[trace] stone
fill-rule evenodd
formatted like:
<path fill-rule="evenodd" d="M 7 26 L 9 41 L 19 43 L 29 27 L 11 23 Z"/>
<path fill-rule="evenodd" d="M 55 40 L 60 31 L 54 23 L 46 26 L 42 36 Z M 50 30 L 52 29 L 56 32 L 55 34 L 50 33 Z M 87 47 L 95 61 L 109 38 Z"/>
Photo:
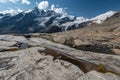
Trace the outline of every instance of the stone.
<path fill-rule="evenodd" d="M 74 42 L 75 47 L 76 46 L 85 45 L 90 45 L 91 43 L 87 41 L 83 41 L 79 39 L 75 39 Z"/>
<path fill-rule="evenodd" d="M 0 55 L 0 76 L 2 80 L 50 80 L 48 79 L 55 80 L 66 80 L 66 79 L 68 80 L 72 79 L 70 80 L 75 80 L 80 79 L 78 78 L 84 74 L 79 68 L 72 64 L 68 62 L 61 60 L 58 59 L 54 61 L 52 56 L 46 56 L 42 54 L 44 53 L 39 53 L 38 50 L 42 50 L 45 48 L 39 47 L 35 47 L 33 48 L 27 49 L 14 52 L 2 52 L 4 53 Z"/>
<path fill-rule="evenodd" d="M 66 37 L 61 35 L 57 35 L 53 37 L 53 41 L 59 43 L 64 44 L 66 40 Z"/>
<path fill-rule="evenodd" d="M 116 55 L 104 54 L 100 53 L 96 53 L 87 51 L 83 51 L 72 48 L 59 43 L 51 42 L 53 41 L 48 40 L 38 37 L 31 37 L 27 38 L 23 36 L 5 35 L 0 35 L 0 40 L 4 43 L 0 43 L 1 47 L 0 45 L 1 52 L 0 50 L 0 80 L 93 80 L 97 79 L 100 80 L 101 78 L 104 80 L 113 80 L 113 77 L 115 80 L 119 80 L 119 76 L 116 75 L 120 73 L 120 56 Z M 110 70 L 114 73 L 110 73 L 109 71 L 105 71 L 108 73 L 101 73 L 96 71 L 92 71 L 85 73 L 81 67 L 76 66 L 78 65 L 73 64 L 72 60 L 70 61 L 66 59 L 60 57 L 60 56 L 56 58 L 50 53 L 47 55 L 46 56 L 45 52 L 41 52 L 39 51 L 43 51 L 48 48 L 54 50 L 61 54 L 70 55 L 69 59 L 74 59 L 83 61 L 83 63 L 86 63 L 86 62 L 92 65 L 102 65 L 102 68 L 107 68 L 105 69 Z M 102 77 L 100 78 L 97 76 L 94 75 L 96 74 Z M 91 70 L 95 70 L 94 67 L 92 68 L 89 69 Z M 89 65 L 85 64 L 84 66 L 88 66 Z"/>
<path fill-rule="evenodd" d="M 120 80 L 120 76 L 115 75 L 110 73 L 103 74 L 96 71 L 92 71 L 88 73 L 87 74 L 88 80 L 95 80 L 93 79 L 98 80 Z"/>

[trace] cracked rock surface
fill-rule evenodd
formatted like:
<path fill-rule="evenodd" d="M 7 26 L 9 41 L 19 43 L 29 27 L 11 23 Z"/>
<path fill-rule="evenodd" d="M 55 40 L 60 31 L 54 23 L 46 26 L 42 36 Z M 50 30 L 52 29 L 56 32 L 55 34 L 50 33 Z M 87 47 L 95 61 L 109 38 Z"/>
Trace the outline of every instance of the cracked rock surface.
<path fill-rule="evenodd" d="M 77 50 L 73 48 L 57 43 L 38 37 L 26 37 L 22 36 L 6 35 L 0 35 L 0 80 L 120 80 L 120 56 L 116 55 L 100 54 L 92 52 Z M 83 70 L 86 69 L 86 72 Z M 89 70 L 87 69 L 89 66 Z"/>

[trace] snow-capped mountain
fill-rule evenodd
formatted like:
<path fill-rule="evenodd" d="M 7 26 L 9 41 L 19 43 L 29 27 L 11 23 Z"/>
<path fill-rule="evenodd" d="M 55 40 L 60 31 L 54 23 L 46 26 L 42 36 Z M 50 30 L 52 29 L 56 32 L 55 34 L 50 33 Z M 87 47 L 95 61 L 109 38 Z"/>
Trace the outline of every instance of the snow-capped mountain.
<path fill-rule="evenodd" d="M 46 10 L 40 9 L 37 7 L 36 7 L 32 10 L 23 11 L 23 12 L 16 13 L 16 15 L 11 15 L 11 14 L 10 12 L 8 16 L 8 13 L 4 14 L 1 14 L 0 17 L 1 17 L 0 20 L 0 32 L 3 33 L 27 33 L 42 32 L 46 32 L 46 30 L 47 30 L 51 27 L 55 26 L 60 29 L 59 30 L 59 31 L 63 31 L 77 28 L 78 26 L 79 28 L 79 24 L 83 22 L 87 21 L 89 20 L 82 17 L 77 17 L 70 15 L 69 15 L 62 10 L 62 8 L 55 8 L 54 6 L 50 9 Z M 69 28 L 72 27 L 74 28 Z M 54 32 L 56 32 L 55 30 Z M 7 16 L 4 16 L 5 15 Z"/>
<path fill-rule="evenodd" d="M 113 11 L 109 11 L 105 13 L 97 16 L 91 19 L 92 21 L 93 19 L 93 22 L 100 24 L 104 22 L 107 18 L 112 16 L 117 12 Z"/>
<path fill-rule="evenodd" d="M 51 9 L 41 9 L 37 7 L 33 8 L 35 9 L 26 10 L 28 11 L 23 11 L 23 12 L 19 10 L 20 11 L 8 11 L 4 12 L 6 11 L 0 13 L 0 34 L 7 33 L 17 33 L 22 34 L 27 33 L 44 32 L 49 32 L 47 33 L 52 32 L 52 33 L 55 32 L 59 32 L 68 30 L 72 30 L 77 28 L 87 26 L 85 25 L 90 25 L 94 23 L 98 23 L 99 24 L 103 22 L 108 18 L 106 17 L 109 17 L 115 14 L 115 12 L 114 11 L 110 11 L 104 14 L 102 14 L 94 18 L 90 19 L 89 19 L 82 17 L 78 17 L 70 15 L 69 15 L 65 12 L 63 8 L 57 8 L 53 5 L 52 4 Z"/>

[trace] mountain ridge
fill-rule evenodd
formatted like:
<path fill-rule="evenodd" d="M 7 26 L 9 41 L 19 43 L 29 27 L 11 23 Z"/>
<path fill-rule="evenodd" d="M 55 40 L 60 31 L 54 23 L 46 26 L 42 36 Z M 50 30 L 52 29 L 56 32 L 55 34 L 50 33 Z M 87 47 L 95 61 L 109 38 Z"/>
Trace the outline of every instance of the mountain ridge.
<path fill-rule="evenodd" d="M 19 34 L 34 33 L 38 32 L 43 33 L 48 33 L 46 32 L 50 33 L 53 32 L 51 33 L 57 32 L 57 30 L 55 31 L 55 28 L 52 32 L 52 27 L 57 27 L 56 29 L 60 29 L 58 31 L 60 32 L 64 31 L 71 30 L 83 27 L 88 25 L 95 24 L 102 24 L 104 21 L 105 20 L 109 17 L 110 17 L 116 13 L 117 12 L 111 11 L 110 11 L 104 14 L 102 14 L 94 18 L 90 19 L 89 19 L 82 17 L 78 17 L 70 15 L 69 15 L 63 11 L 62 13 L 62 9 L 59 13 L 59 11 L 55 11 L 56 9 L 54 8 L 46 10 L 40 9 L 37 7 L 36 7 L 33 9 L 21 12 L 16 13 L 15 15 L 11 15 L 11 12 L 10 14 L 6 13 L 8 14 L 0 14 L 0 34 L 14 33 Z M 103 19 L 99 17 L 103 16 Z"/>

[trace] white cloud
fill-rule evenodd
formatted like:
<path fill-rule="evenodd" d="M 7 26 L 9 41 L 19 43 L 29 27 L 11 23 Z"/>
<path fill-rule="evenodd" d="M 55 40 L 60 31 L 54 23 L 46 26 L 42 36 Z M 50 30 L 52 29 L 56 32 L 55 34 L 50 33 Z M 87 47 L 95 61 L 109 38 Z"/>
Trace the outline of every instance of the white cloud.
<path fill-rule="evenodd" d="M 41 9 L 46 10 L 48 8 L 49 4 L 49 2 L 47 1 L 43 1 L 38 4 L 38 8 Z M 51 10 L 53 10 L 57 13 L 65 13 L 65 12 L 64 8 L 58 8 L 58 4 L 57 7 L 53 4 L 52 3 L 50 11 Z"/>
<path fill-rule="evenodd" d="M 44 9 L 44 10 L 48 8 L 49 4 L 49 2 L 47 1 L 43 1 L 39 3 L 38 6 L 39 9 Z"/>
<path fill-rule="evenodd" d="M 10 2 L 15 3 L 19 1 L 20 0 L 9 0 Z"/>
<path fill-rule="evenodd" d="M 0 0 L 0 3 L 5 3 L 9 0 Z"/>
<path fill-rule="evenodd" d="M 22 10 L 18 8 L 17 10 L 13 9 L 9 9 L 4 11 L 0 11 L 0 13 L 5 14 L 9 14 L 14 15 L 19 13 L 23 11 L 24 10 Z"/>
<path fill-rule="evenodd" d="M 23 10 L 18 8 L 17 11 L 19 12 L 23 12 Z"/>
<path fill-rule="evenodd" d="M 16 3 L 20 1 L 22 4 L 26 4 L 29 5 L 30 3 L 30 1 L 28 0 L 0 0 L 0 3 L 4 3 L 11 2 L 15 4 Z"/>
<path fill-rule="evenodd" d="M 30 3 L 30 1 L 28 0 L 21 0 L 22 4 L 26 4 L 29 5 Z"/>
<path fill-rule="evenodd" d="M 55 9 L 55 5 L 53 3 L 51 6 L 51 10 L 54 10 Z"/>
<path fill-rule="evenodd" d="M 65 13 L 65 12 L 64 8 L 58 8 L 54 6 L 56 5 L 52 4 L 51 6 L 51 10 L 53 10 L 57 13 Z"/>

